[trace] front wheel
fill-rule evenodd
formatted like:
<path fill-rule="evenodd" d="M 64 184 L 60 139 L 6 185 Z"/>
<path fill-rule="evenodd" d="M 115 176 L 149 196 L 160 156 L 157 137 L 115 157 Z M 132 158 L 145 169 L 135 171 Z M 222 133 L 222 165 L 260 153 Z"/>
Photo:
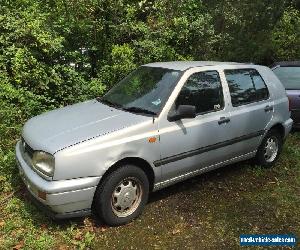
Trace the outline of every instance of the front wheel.
<path fill-rule="evenodd" d="M 96 191 L 94 199 L 94 208 L 103 221 L 108 225 L 115 226 L 126 224 L 140 215 L 148 199 L 149 189 L 149 183 L 146 173 L 140 168 L 133 165 L 124 165 L 119 168 L 105 177 L 105 179 L 101 182 Z"/>
<path fill-rule="evenodd" d="M 280 134 L 277 130 L 270 130 L 266 135 L 262 141 L 261 145 L 258 149 L 256 156 L 256 161 L 258 165 L 261 165 L 265 167 L 271 167 L 274 165 L 278 158 L 281 152 L 283 144 L 283 140 L 281 135 Z"/>

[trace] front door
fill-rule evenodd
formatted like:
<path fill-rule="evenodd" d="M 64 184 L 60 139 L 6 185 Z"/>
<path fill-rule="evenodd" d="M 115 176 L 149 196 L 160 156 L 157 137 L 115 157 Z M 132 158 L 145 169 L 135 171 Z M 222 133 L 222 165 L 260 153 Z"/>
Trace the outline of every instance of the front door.
<path fill-rule="evenodd" d="M 218 71 L 213 70 L 201 71 L 194 69 L 181 89 L 172 108 L 175 109 L 180 105 L 192 105 L 196 106 L 197 117 L 192 119 L 182 119 L 174 122 L 170 122 L 166 119 L 162 119 L 159 125 L 161 152 L 161 159 L 154 164 L 162 167 L 162 181 L 167 181 L 176 178 L 184 177 L 184 175 L 232 157 L 234 152 L 230 149 L 230 145 L 226 142 L 230 142 L 234 135 L 230 122 L 230 116 L 227 110 L 228 103 L 224 101 L 225 92 Z"/>

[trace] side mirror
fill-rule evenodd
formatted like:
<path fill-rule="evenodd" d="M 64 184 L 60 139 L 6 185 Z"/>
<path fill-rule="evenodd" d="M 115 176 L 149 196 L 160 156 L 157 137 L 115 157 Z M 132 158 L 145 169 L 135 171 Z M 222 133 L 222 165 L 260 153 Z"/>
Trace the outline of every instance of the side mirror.
<path fill-rule="evenodd" d="M 169 122 L 175 121 L 186 118 L 195 118 L 196 116 L 196 107 L 191 105 L 179 105 L 177 109 L 178 110 L 172 111 L 169 113 L 167 118 Z"/>

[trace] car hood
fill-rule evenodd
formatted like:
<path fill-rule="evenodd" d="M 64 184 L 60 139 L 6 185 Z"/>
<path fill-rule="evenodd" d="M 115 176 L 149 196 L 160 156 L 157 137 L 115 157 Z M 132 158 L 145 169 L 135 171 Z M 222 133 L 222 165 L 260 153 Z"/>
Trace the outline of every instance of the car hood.
<path fill-rule="evenodd" d="M 121 129 L 126 128 L 151 119 L 150 117 L 135 114 L 110 107 L 101 103 L 96 100 L 91 100 L 51 111 L 32 118 L 24 125 L 22 136 L 31 148 L 35 150 L 41 150 L 53 154 L 58 151 L 72 145 L 88 140 L 92 138 L 101 136 Z"/>

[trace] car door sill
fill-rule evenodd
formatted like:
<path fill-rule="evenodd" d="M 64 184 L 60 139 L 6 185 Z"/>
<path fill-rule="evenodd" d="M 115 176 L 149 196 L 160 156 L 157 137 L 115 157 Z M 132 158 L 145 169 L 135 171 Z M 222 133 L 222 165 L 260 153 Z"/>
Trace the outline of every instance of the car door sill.
<path fill-rule="evenodd" d="M 216 169 L 220 167 L 226 166 L 232 163 L 244 160 L 249 159 L 255 156 L 257 150 L 238 156 L 234 157 L 228 160 L 222 161 L 218 163 L 193 171 L 180 175 L 164 181 L 155 184 L 154 187 L 153 191 L 156 191 L 176 183 L 198 175 Z"/>

